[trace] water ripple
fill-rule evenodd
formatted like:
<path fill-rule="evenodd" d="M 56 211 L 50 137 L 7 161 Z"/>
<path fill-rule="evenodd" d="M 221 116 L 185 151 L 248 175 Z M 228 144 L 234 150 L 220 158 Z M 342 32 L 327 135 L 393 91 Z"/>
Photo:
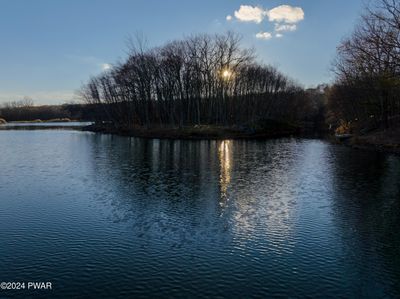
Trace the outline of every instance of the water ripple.
<path fill-rule="evenodd" d="M 195 297 L 230 298 L 300 297 L 356 297 L 375 298 L 400 296 L 400 232 L 396 229 L 400 223 L 400 162 L 398 158 L 370 152 L 357 151 L 316 140 L 283 139 L 268 141 L 168 141 L 135 139 L 70 131 L 21 131 L 0 131 L 1 170 L 0 183 L 0 265 L 2 280 L 53 281 L 54 291 L 41 293 L 42 297 L 183 298 Z M 1 293 L 14 298 L 17 293 Z"/>

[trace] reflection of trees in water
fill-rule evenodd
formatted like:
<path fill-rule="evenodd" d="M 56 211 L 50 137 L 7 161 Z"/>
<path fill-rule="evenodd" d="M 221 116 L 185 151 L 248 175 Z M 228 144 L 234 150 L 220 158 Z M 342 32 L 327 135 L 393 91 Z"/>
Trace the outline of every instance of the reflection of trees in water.
<path fill-rule="evenodd" d="M 99 176 L 103 176 L 107 181 L 115 183 L 122 190 L 133 195 L 140 193 L 153 196 L 160 197 L 168 195 L 174 198 L 178 195 L 182 198 L 188 195 L 189 190 L 194 197 L 207 186 L 204 179 L 208 177 L 210 172 L 209 165 L 212 165 L 213 155 L 206 144 L 199 144 L 181 143 L 180 141 L 158 140 L 150 140 L 130 138 L 117 138 L 115 143 L 111 140 L 95 145 L 102 152 L 101 161 L 93 161 Z M 205 145 L 208 150 L 204 150 Z"/>
<path fill-rule="evenodd" d="M 375 284 L 378 288 L 392 283 L 392 289 L 386 291 L 386 295 L 398 295 L 400 276 L 400 263 L 398 252 L 400 245 L 400 234 L 398 228 L 400 224 L 400 162 L 398 158 L 334 146 L 318 141 L 279 140 L 258 142 L 254 141 L 190 141 L 148 140 L 100 135 L 88 135 L 92 143 L 93 173 L 99 185 L 99 197 L 104 196 L 106 201 L 111 203 L 115 220 L 123 219 L 132 224 L 132 235 L 137 243 L 145 246 L 150 243 L 159 250 L 191 245 L 190 252 L 207 247 L 210 253 L 216 254 L 234 249 L 244 250 L 248 248 L 269 254 L 273 251 L 299 266 L 299 271 L 313 271 L 335 276 L 319 279 L 353 285 L 342 289 L 356 290 L 366 284 Z"/>
<path fill-rule="evenodd" d="M 296 153 L 297 149 L 291 148 L 289 144 L 294 142 L 287 140 L 261 142 L 245 141 L 221 142 L 219 146 L 220 169 L 221 210 L 229 219 L 235 238 L 242 243 L 257 237 L 261 235 L 270 242 L 278 243 L 285 239 L 290 231 L 293 220 L 291 216 L 295 205 L 295 183 Z"/>
<path fill-rule="evenodd" d="M 95 174 L 102 182 L 113 208 L 113 220 L 132 223 L 134 232 L 141 237 L 156 238 L 168 240 L 176 245 L 198 238 L 217 238 L 213 235 L 226 230 L 224 221 L 218 218 L 219 208 L 219 202 L 215 200 L 219 195 L 218 185 L 219 181 L 218 149 L 215 141 L 188 141 L 152 140 L 112 137 L 105 139 L 94 139 L 94 148 L 99 152 L 101 156 L 94 155 L 93 165 Z"/>
<path fill-rule="evenodd" d="M 336 150 L 333 162 L 334 174 L 334 218 L 340 230 L 343 241 L 345 254 L 348 261 L 349 271 L 354 278 L 367 284 L 376 284 L 377 296 L 395 296 L 399 294 L 400 286 L 400 260 L 399 256 L 400 240 L 400 233 L 398 229 L 400 222 L 400 162 L 398 158 L 380 153 L 363 151 L 355 151 L 344 148 Z M 388 281 L 394 282 L 391 289 L 387 289 Z M 352 267 L 354 263 L 363 267 Z"/>
<path fill-rule="evenodd" d="M 179 234 L 194 234 L 198 233 L 219 238 L 218 232 L 238 234 L 244 238 L 250 238 L 252 233 L 267 233 L 279 239 L 289 231 L 291 223 L 290 215 L 295 203 L 294 183 L 296 159 L 290 141 L 255 142 L 251 141 L 189 141 L 151 140 L 95 135 L 93 139 L 93 162 L 94 172 L 113 207 L 113 216 L 115 221 L 130 220 L 143 235 L 150 231 L 163 232 L 163 236 Z"/>
<path fill-rule="evenodd" d="M 393 158 L 326 145 L 318 141 L 308 141 L 282 140 L 261 142 L 249 141 L 187 141 L 149 140 L 101 135 L 88 135 L 92 142 L 93 174 L 98 183 L 99 195 L 112 207 L 113 219 L 117 221 L 125 220 L 132 228 L 132 235 L 139 244 L 158 244 L 167 248 L 185 246 L 210 246 L 246 248 L 251 241 L 257 242 L 256 248 L 289 252 L 294 248 L 290 242 L 311 240 L 316 247 L 324 242 L 333 246 L 329 253 L 321 253 L 320 257 L 345 258 L 344 268 L 369 284 L 376 273 L 386 273 L 382 279 L 391 275 L 396 276 L 390 281 L 399 281 L 400 260 L 397 256 L 399 245 L 399 210 L 400 186 L 399 161 Z M 307 231 L 311 234 L 327 232 L 338 235 L 310 237 L 306 236 Z M 312 252 L 319 251 L 308 246 L 302 244 Z"/>

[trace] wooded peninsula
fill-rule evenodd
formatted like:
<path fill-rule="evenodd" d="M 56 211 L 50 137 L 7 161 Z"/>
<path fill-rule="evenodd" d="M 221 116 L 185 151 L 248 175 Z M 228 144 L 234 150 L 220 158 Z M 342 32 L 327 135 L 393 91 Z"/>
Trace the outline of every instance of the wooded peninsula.
<path fill-rule="evenodd" d="M 79 96 L 83 103 L 58 106 L 35 106 L 28 100 L 4 104 L 0 109 L 0 122 L 63 119 L 87 120 L 96 122 L 88 130 L 135 136 L 163 138 L 241 138 L 274 137 L 312 133 L 350 137 L 352 143 L 359 145 L 370 145 L 398 150 L 400 145 L 400 3 L 394 0 L 380 0 L 365 10 L 352 34 L 343 40 L 337 48 L 337 55 L 331 66 L 336 78 L 332 84 L 322 84 L 314 88 L 306 89 L 297 82 L 281 72 L 275 67 L 259 62 L 254 50 L 241 47 L 240 36 L 232 32 L 215 35 L 201 34 L 170 42 L 160 47 L 150 48 L 140 39 L 130 43 L 129 52 L 125 61 L 114 64 L 112 68 L 91 79 L 79 91 Z"/>

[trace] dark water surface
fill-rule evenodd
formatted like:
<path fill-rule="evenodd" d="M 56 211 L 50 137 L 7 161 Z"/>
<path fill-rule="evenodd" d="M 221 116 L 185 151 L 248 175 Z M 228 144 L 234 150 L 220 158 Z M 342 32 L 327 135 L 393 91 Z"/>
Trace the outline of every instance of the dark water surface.
<path fill-rule="evenodd" d="M 138 139 L 71 131 L 0 131 L 0 281 L 51 281 L 53 291 L 0 291 L 0 297 L 25 297 L 33 294 L 48 298 L 119 297 L 142 298 L 263 298 L 275 296 L 288 297 L 344 297 L 375 298 L 400 297 L 400 161 L 398 157 L 371 152 L 358 151 L 317 140 L 284 139 L 268 141 L 167 141 Z"/>

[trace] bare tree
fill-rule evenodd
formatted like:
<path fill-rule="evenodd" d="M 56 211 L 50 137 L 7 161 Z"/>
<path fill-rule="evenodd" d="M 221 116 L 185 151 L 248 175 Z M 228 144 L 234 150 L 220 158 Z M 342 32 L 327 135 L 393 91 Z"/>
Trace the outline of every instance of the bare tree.
<path fill-rule="evenodd" d="M 348 120 L 371 122 L 386 128 L 394 124 L 392 120 L 400 116 L 400 103 L 399 98 L 400 76 L 400 3 L 394 0 L 378 0 L 374 5 L 367 8 L 359 23 L 351 36 L 343 41 L 338 48 L 338 54 L 334 65 L 334 69 L 337 75 L 337 84 L 331 91 L 330 107 L 335 110 L 339 117 Z M 337 107 L 341 107 L 343 111 L 338 111 Z"/>
<path fill-rule="evenodd" d="M 303 90 L 273 67 L 256 64 L 253 49 L 243 49 L 240 45 L 240 37 L 232 32 L 222 35 L 200 35 L 192 36 L 180 41 L 173 41 L 161 47 L 147 49 L 139 40 L 135 43 L 131 40 L 128 58 L 110 70 L 91 80 L 81 89 L 82 98 L 88 103 L 101 105 L 106 112 L 107 118 L 113 122 L 116 127 L 127 128 L 138 126 L 181 127 L 195 125 L 221 125 L 228 126 L 252 123 L 267 118 L 295 119 L 288 111 L 298 105 Z"/>

